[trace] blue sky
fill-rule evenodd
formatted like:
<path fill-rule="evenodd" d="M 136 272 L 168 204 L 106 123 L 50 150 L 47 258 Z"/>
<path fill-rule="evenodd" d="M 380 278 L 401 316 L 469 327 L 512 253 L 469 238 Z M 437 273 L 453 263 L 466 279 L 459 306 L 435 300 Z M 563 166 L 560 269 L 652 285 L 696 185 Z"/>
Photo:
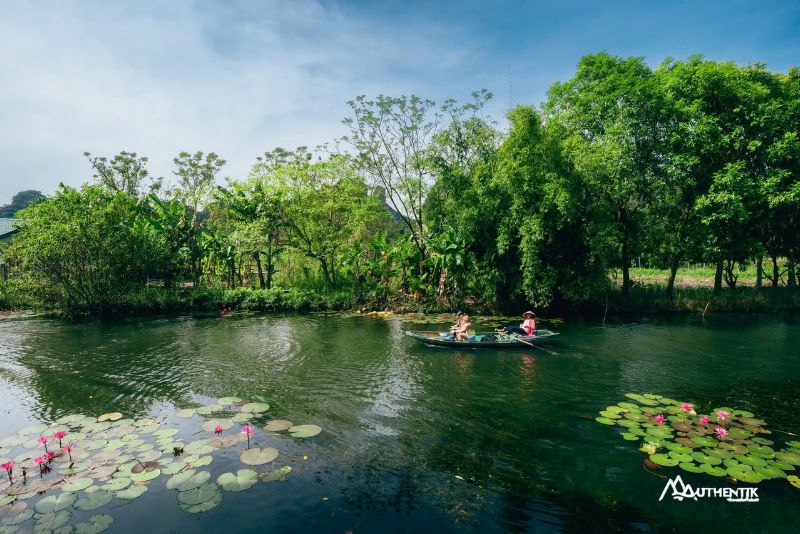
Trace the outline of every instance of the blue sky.
<path fill-rule="evenodd" d="M 60 181 L 76 186 L 92 176 L 83 151 L 107 156 L 127 149 L 150 156 L 152 174 L 171 178 L 171 160 L 181 150 L 215 151 L 229 161 L 223 175 L 244 177 L 256 156 L 275 147 L 315 146 L 342 135 L 347 100 L 359 94 L 416 94 L 438 100 L 448 97 L 465 99 L 473 89 L 487 88 L 496 95 L 489 111 L 500 123 L 509 104 L 540 104 L 551 82 L 570 78 L 580 56 L 604 50 L 614 54 L 642 56 L 654 66 L 668 56 L 683 58 L 699 52 L 710 58 L 745 63 L 763 60 L 771 69 L 784 71 L 800 62 L 800 2 L 670 2 L 660 1 L 530 2 L 298 0 L 294 1 L 106 1 L 4 0 L 0 5 L 0 153 L 0 204 L 20 189 L 35 188 L 50 194 Z"/>

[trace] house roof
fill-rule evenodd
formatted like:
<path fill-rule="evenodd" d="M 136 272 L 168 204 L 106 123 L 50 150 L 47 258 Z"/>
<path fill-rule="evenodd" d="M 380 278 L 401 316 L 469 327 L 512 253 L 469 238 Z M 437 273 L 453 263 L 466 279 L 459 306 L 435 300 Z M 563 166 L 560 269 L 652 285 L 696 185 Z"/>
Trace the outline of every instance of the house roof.
<path fill-rule="evenodd" d="M 21 219 L 7 218 L 0 218 L 0 239 L 2 239 L 10 236 L 17 231 L 16 225 L 21 222 Z"/>

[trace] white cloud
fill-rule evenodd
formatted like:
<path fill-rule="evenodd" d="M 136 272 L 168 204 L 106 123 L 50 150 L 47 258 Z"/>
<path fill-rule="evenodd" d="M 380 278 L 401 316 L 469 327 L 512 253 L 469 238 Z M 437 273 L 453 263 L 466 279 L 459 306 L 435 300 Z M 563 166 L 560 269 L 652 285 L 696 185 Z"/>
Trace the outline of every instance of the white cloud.
<path fill-rule="evenodd" d="M 218 2 L 39 2 L 10 1 L 0 7 L 0 155 L 0 193 L 7 196 L 27 187 L 52 192 L 59 181 L 78 186 L 92 175 L 82 153 L 86 150 L 99 155 L 112 155 L 124 149 L 150 156 L 152 174 L 170 177 L 172 158 L 181 150 L 216 151 L 229 162 L 224 175 L 244 176 L 257 155 L 276 146 L 317 145 L 343 134 L 341 120 L 347 112 L 345 101 L 357 95 L 416 93 L 438 97 L 444 81 L 473 61 L 468 46 L 442 31 L 421 24 L 399 27 L 359 18 L 338 9 L 315 2 L 273 2 L 240 5 Z"/>

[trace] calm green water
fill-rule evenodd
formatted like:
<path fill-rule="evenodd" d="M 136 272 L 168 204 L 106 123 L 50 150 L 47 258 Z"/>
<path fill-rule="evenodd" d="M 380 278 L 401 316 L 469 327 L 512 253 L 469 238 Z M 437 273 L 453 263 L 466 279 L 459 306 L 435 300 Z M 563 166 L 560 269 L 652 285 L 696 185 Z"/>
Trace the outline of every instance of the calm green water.
<path fill-rule="evenodd" d="M 652 392 L 710 407 L 725 405 L 752 411 L 772 428 L 800 434 L 800 325 L 791 317 L 729 317 L 599 323 L 571 322 L 556 328 L 563 334 L 552 355 L 538 350 L 457 352 L 420 346 L 401 334 L 408 326 L 397 320 L 313 316 L 182 318 L 75 324 L 48 319 L 0 322 L 0 439 L 25 426 L 73 413 L 97 414 L 117 410 L 129 417 L 166 417 L 169 424 L 191 425 L 174 417 L 175 407 L 231 395 L 270 402 L 270 417 L 320 424 L 324 433 L 305 441 L 284 439 L 280 461 L 295 468 L 285 483 L 259 484 L 244 493 L 226 494 L 220 507 L 200 515 L 179 511 L 174 496 L 158 478 L 144 496 L 122 507 L 100 509 L 114 516 L 113 532 L 402 532 L 612 530 L 690 530 L 783 531 L 800 529 L 800 491 L 781 480 L 759 484 L 759 503 L 729 503 L 717 498 L 695 502 L 657 501 L 666 481 L 645 471 L 636 444 L 622 440 L 615 429 L 594 422 L 596 412 L 629 392 Z M 726 485 L 723 480 L 680 472 L 694 486 Z M 230 454 L 212 465 L 214 472 L 239 468 L 237 456 Z"/>

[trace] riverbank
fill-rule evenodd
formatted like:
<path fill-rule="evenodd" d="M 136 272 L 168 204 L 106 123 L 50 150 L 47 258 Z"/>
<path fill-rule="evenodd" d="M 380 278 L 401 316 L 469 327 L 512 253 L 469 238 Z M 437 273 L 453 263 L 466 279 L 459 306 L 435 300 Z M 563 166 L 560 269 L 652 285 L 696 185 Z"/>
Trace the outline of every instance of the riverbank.
<path fill-rule="evenodd" d="M 344 311 L 389 311 L 397 313 L 450 313 L 456 307 L 475 313 L 487 315 L 514 314 L 515 310 L 499 310 L 476 302 L 458 304 L 438 302 L 433 300 L 421 301 L 400 295 L 386 303 L 365 302 L 349 291 L 327 293 L 304 289 L 198 288 L 165 289 L 152 286 L 126 296 L 113 303 L 105 303 L 94 308 L 69 310 L 50 309 L 32 300 L 30 296 L 7 286 L 0 293 L 0 319 L 24 315 L 33 311 L 69 316 L 152 315 L 188 313 L 218 313 L 225 309 L 269 313 Z M 718 312 L 759 313 L 791 312 L 800 310 L 800 290 L 785 287 L 756 289 L 752 287 L 725 288 L 716 295 L 711 287 L 676 287 L 673 298 L 667 298 L 663 285 L 635 285 L 627 296 L 616 290 L 590 301 L 537 310 L 552 316 L 579 315 L 596 316 L 665 314 L 672 313 L 714 313 Z"/>

